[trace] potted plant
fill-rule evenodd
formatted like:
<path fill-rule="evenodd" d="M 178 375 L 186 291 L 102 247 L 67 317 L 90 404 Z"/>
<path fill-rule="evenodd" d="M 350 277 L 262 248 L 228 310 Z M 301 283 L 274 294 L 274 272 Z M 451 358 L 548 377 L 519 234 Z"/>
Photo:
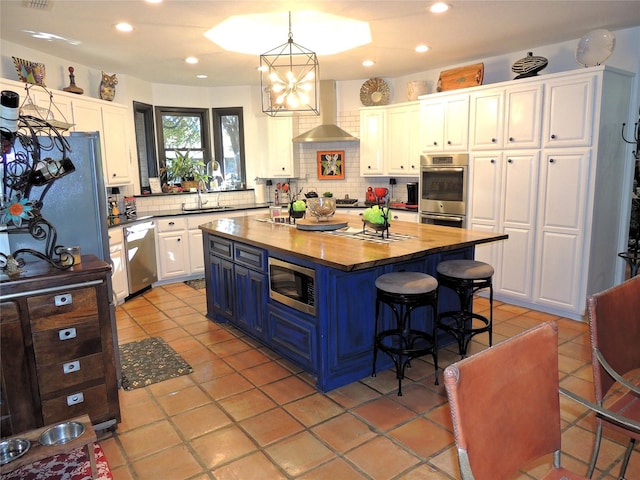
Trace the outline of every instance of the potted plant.
<path fill-rule="evenodd" d="M 182 153 L 176 149 L 175 156 L 168 164 L 166 171 L 168 182 L 180 183 L 183 191 L 187 191 L 191 188 L 197 188 L 200 181 L 207 182 L 211 177 L 205 173 L 205 163 L 201 160 L 191 157 L 189 151 Z"/>

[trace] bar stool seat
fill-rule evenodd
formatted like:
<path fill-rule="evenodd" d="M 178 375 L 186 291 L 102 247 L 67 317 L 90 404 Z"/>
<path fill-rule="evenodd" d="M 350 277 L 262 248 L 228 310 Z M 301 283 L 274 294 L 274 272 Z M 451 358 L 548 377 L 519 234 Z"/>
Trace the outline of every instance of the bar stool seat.
<path fill-rule="evenodd" d="M 438 385 L 437 340 L 435 334 L 437 314 L 438 282 L 433 276 L 418 272 L 393 272 L 379 276 L 375 282 L 377 292 L 374 337 L 374 348 L 372 376 L 376 376 L 376 363 L 378 350 L 384 352 L 390 356 L 394 363 L 398 382 L 398 396 L 402 396 L 402 381 L 406 369 L 412 359 L 429 354 L 433 357 L 436 375 L 435 385 Z M 417 307 L 430 306 L 433 313 L 433 325 L 431 332 L 411 327 L 411 314 Z M 380 318 L 381 304 L 386 304 L 391 308 L 395 322 L 391 327 L 380 331 Z"/>
<path fill-rule="evenodd" d="M 494 272 L 493 267 L 487 263 L 475 260 L 458 259 L 443 261 L 437 265 L 437 277 L 439 285 L 439 289 L 448 288 L 456 292 L 460 303 L 460 309 L 439 313 L 437 327 L 453 335 L 458 343 L 459 353 L 463 359 L 467 354 L 468 346 L 472 337 L 481 333 L 487 332 L 489 337 L 489 346 L 492 345 L 493 303 L 493 290 L 492 279 Z M 472 312 L 473 296 L 477 291 L 489 288 L 489 317 Z M 478 320 L 481 326 L 473 326 L 473 320 Z"/>

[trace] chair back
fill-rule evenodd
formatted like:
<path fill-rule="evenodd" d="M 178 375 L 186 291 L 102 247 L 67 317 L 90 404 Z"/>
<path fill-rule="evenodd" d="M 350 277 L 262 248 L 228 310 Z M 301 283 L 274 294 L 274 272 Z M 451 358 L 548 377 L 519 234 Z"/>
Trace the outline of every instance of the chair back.
<path fill-rule="evenodd" d="M 513 476 L 518 470 L 534 459 L 559 450 L 561 445 L 558 368 L 558 327 L 554 322 L 547 322 L 447 367 L 444 374 L 451 412 L 461 471 L 463 479 L 492 480 Z"/>
<path fill-rule="evenodd" d="M 588 297 L 587 302 L 592 352 L 593 371 L 596 400 L 600 404 L 615 381 L 604 369 L 595 355 L 598 350 L 615 371 L 622 376 L 632 370 L 640 368 L 640 276 L 636 276 L 618 285 Z"/>

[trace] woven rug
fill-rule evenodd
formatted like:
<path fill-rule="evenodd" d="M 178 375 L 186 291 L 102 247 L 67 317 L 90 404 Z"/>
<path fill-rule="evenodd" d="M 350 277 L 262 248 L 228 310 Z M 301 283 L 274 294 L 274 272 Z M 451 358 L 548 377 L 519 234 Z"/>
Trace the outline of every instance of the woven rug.
<path fill-rule="evenodd" d="M 183 283 L 197 290 L 200 289 L 204 289 L 205 287 L 205 279 L 203 278 L 198 278 L 200 279 L 188 280 Z"/>
<path fill-rule="evenodd" d="M 120 345 L 120 351 L 122 378 L 122 386 L 125 391 L 143 387 L 169 379 L 192 373 L 194 369 L 161 338 L 150 338 L 139 341 Z"/>

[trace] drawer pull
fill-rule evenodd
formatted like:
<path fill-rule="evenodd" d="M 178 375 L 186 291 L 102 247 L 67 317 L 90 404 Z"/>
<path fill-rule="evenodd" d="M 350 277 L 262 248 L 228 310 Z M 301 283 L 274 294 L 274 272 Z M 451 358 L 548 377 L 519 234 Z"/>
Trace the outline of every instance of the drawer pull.
<path fill-rule="evenodd" d="M 84 396 L 82 392 L 78 393 L 67 396 L 67 406 L 71 406 L 84 402 Z"/>
<path fill-rule="evenodd" d="M 59 339 L 62 340 L 66 340 L 76 338 L 77 334 L 76 328 L 71 328 L 59 330 Z"/>
<path fill-rule="evenodd" d="M 68 305 L 73 303 L 73 301 L 72 294 L 68 293 L 67 294 L 55 295 L 54 300 L 55 306 L 63 306 Z"/>
<path fill-rule="evenodd" d="M 80 370 L 80 361 L 76 360 L 77 361 L 74 361 L 63 364 L 63 373 L 66 374 L 72 373 Z"/>

